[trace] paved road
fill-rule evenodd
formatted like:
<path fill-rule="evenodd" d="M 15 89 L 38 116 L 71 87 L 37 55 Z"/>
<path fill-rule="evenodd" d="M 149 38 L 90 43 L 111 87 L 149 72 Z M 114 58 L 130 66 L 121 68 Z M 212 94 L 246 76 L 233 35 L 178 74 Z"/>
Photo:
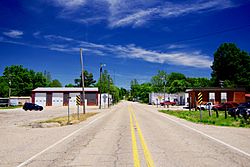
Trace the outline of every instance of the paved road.
<path fill-rule="evenodd" d="M 22 142 L 18 142 L 17 147 L 11 147 L 7 146 L 8 142 L 4 145 L 0 144 L 1 149 L 0 154 L 0 166 L 61 166 L 70 166 L 74 167 L 83 166 L 103 167 L 122 166 L 156 166 L 160 167 L 169 166 L 214 166 L 250 166 L 250 129 L 220 127 L 196 124 L 157 112 L 157 108 L 136 103 L 123 102 L 109 110 L 107 110 L 78 125 L 57 128 L 41 129 L 31 129 L 19 127 L 20 132 L 23 139 L 19 138 Z M 25 135 L 29 140 L 25 140 Z M 13 134 L 14 137 L 19 135 Z"/>

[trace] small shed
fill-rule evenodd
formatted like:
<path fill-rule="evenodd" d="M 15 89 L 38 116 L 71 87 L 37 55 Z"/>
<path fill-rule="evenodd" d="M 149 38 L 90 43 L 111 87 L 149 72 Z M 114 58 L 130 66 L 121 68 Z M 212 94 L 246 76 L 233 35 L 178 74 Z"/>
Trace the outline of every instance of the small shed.
<path fill-rule="evenodd" d="M 187 89 L 186 92 L 188 93 L 191 107 L 197 107 L 198 93 L 202 92 L 202 99 L 203 103 L 210 102 L 211 102 L 214 104 L 219 104 L 225 102 L 231 102 L 242 103 L 246 101 L 245 93 L 246 93 L 245 89 L 243 88 L 190 88 L 192 89 Z"/>

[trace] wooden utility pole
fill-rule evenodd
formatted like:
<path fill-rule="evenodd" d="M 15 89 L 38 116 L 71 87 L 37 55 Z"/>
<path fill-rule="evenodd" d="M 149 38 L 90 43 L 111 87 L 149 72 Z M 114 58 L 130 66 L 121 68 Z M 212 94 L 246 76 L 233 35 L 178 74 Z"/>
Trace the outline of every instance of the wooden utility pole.
<path fill-rule="evenodd" d="M 82 71 L 82 96 L 83 110 L 83 114 L 85 114 L 85 98 L 84 83 L 84 68 L 82 54 L 82 48 L 80 48 L 80 56 Z"/>

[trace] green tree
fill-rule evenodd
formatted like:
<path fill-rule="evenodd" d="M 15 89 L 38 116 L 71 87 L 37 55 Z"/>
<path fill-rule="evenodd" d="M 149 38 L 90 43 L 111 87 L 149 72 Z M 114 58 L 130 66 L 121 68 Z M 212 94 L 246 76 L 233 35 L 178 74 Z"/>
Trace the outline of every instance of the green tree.
<path fill-rule="evenodd" d="M 205 78 L 188 78 L 186 79 L 189 84 L 189 87 L 199 88 L 200 87 L 207 87 L 211 86 L 211 83 L 209 79 Z"/>
<path fill-rule="evenodd" d="M 55 79 L 56 80 L 52 80 L 50 84 L 50 87 L 62 87 L 62 85 L 59 80 Z"/>
<path fill-rule="evenodd" d="M 90 87 L 95 86 L 93 85 L 97 82 L 93 79 L 93 74 L 88 72 L 86 69 L 84 72 L 84 86 L 86 87 Z M 81 73 L 80 77 L 74 80 L 76 88 L 77 87 L 81 87 L 82 85 L 82 75 Z"/>
<path fill-rule="evenodd" d="M 149 101 L 149 93 L 153 92 L 152 91 L 152 88 L 151 83 L 144 83 L 140 85 L 139 89 L 140 91 L 139 90 L 139 95 L 140 101 L 144 103 L 148 103 Z"/>
<path fill-rule="evenodd" d="M 186 78 L 184 74 L 180 73 L 173 72 L 169 74 L 167 78 L 168 80 L 167 81 L 167 85 L 170 86 L 171 86 L 172 82 L 174 82 L 176 80 L 185 80 Z"/>
<path fill-rule="evenodd" d="M 70 83 L 70 84 L 65 85 L 65 87 L 75 87 L 75 85 L 74 85 Z"/>
<path fill-rule="evenodd" d="M 11 96 L 30 96 L 32 90 L 38 87 L 46 87 L 51 86 L 51 83 L 48 78 L 41 72 L 36 72 L 32 70 L 29 70 L 21 65 L 11 65 L 13 66 L 5 67 L 3 74 L 3 75 L 0 79 L 0 85 L 2 89 L 0 91 L 0 96 L 8 97 L 8 92 L 9 86 L 11 89 Z M 59 80 L 53 80 L 52 85 L 56 83 L 57 81 L 57 86 L 59 86 L 58 84 Z M 45 74 L 49 76 L 46 76 L 49 77 L 50 73 Z"/>
<path fill-rule="evenodd" d="M 188 88 L 190 84 L 184 79 L 180 79 L 182 80 L 174 80 L 168 88 L 168 92 L 170 93 L 174 93 L 183 92 Z"/>
<path fill-rule="evenodd" d="M 248 53 L 244 51 L 241 51 L 235 44 L 231 43 L 224 43 L 218 48 L 214 54 L 214 59 L 213 63 L 211 67 L 213 71 L 212 72 L 211 77 L 212 75 L 212 81 L 214 86 L 219 86 L 220 81 L 224 81 L 229 80 L 226 82 L 230 82 L 229 86 L 245 87 L 249 92 L 250 90 L 250 57 Z"/>
<path fill-rule="evenodd" d="M 130 94 L 132 99 L 130 100 L 134 99 L 137 99 L 139 97 L 140 85 L 139 85 L 137 80 L 136 79 L 132 79 L 134 80 L 131 80 L 130 85 Z"/>
<path fill-rule="evenodd" d="M 0 76 L 0 97 L 8 97 L 9 84 L 6 79 L 2 76 Z"/>
<path fill-rule="evenodd" d="M 156 76 L 153 76 L 151 80 L 152 88 L 154 92 L 163 92 L 164 88 L 164 83 L 165 85 L 165 87 L 168 80 L 168 77 L 166 72 L 162 70 L 159 70 Z"/>
<path fill-rule="evenodd" d="M 127 98 L 129 94 L 129 92 L 124 88 L 120 88 L 119 91 L 119 99 L 122 100 L 123 100 L 124 97 Z"/>

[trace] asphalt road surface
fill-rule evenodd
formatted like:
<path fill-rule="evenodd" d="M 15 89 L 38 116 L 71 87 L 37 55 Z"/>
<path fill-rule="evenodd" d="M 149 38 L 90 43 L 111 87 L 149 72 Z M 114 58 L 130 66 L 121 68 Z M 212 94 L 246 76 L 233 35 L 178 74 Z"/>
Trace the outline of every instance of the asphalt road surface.
<path fill-rule="evenodd" d="M 97 167 L 111 167 L 115 166 L 119 167 L 146 166 L 166 167 L 207 166 L 230 166 L 234 167 L 239 166 L 250 166 L 250 129 L 242 128 L 233 128 L 196 124 L 158 112 L 156 107 L 130 102 L 122 102 L 108 110 L 104 110 L 88 120 L 77 125 L 63 127 L 47 128 L 34 128 L 19 126 L 0 126 L 0 166 L 23 166 L 42 167 L 46 166 L 57 167 L 84 167 L 88 166 Z"/>

